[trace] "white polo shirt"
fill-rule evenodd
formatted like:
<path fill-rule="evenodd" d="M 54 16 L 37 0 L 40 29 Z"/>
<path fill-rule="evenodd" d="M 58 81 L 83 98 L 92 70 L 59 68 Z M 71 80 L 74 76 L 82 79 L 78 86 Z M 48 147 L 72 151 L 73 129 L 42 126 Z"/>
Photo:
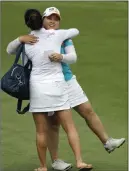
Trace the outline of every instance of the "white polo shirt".
<path fill-rule="evenodd" d="M 64 80 L 64 76 L 62 72 L 62 68 L 61 63 L 55 62 L 51 62 L 49 58 L 49 55 L 55 52 L 56 53 L 60 53 L 60 51 L 61 45 L 63 41 L 69 38 L 71 38 L 79 34 L 79 32 L 77 29 L 59 30 L 45 30 L 43 27 L 41 30 L 37 31 L 33 31 L 30 33 L 38 37 L 39 37 L 39 40 L 36 44 L 32 45 L 26 44 L 25 47 L 25 52 L 28 57 L 32 62 L 33 65 L 31 75 L 30 81 L 45 81 L 52 80 L 59 81 Z"/>

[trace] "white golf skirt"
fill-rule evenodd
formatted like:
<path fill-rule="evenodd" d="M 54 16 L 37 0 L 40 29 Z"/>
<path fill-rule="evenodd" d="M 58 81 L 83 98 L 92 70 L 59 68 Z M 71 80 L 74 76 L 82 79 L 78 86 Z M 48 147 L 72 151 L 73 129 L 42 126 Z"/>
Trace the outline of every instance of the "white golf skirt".
<path fill-rule="evenodd" d="M 66 82 L 68 87 L 67 88 L 68 97 L 69 103 L 71 108 L 73 108 L 79 105 L 88 101 L 88 99 L 85 93 L 76 79 L 76 76 L 73 76 L 70 80 Z M 52 116 L 54 114 L 54 110 L 53 112 L 48 113 L 48 116 Z"/>
<path fill-rule="evenodd" d="M 72 108 L 77 106 L 88 101 L 88 99 L 85 93 L 82 89 L 76 78 L 76 76 L 73 76 L 70 80 L 66 82 L 68 86 L 68 92 L 70 107 Z"/>
<path fill-rule="evenodd" d="M 68 98 L 68 87 L 65 81 L 65 80 L 63 81 L 45 81 L 47 82 L 41 81 L 36 82 L 32 81 L 30 83 L 30 107 L 29 112 L 47 112 L 63 110 L 70 109 L 70 106 Z"/>

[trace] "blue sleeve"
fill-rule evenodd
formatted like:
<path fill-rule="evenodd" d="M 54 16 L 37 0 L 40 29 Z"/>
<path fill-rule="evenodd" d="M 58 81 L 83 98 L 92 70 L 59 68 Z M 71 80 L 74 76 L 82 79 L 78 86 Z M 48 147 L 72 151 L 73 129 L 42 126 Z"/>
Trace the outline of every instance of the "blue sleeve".
<path fill-rule="evenodd" d="M 64 46 L 65 47 L 72 45 L 73 45 L 73 43 L 71 39 L 67 39 L 63 42 Z"/>
<path fill-rule="evenodd" d="M 62 67 L 65 80 L 67 81 L 71 79 L 73 75 L 71 70 L 68 64 L 61 62 Z M 65 54 L 65 47 L 72 45 L 73 45 L 73 43 L 71 39 L 68 39 L 64 41 L 61 47 L 61 54 Z"/>

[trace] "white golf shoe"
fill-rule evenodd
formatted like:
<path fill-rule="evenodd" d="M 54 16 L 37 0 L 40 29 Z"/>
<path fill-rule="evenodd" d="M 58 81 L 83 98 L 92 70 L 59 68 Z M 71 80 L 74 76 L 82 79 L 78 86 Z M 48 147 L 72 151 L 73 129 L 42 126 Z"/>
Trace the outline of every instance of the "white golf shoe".
<path fill-rule="evenodd" d="M 52 167 L 54 170 L 61 171 L 67 171 L 72 168 L 72 164 L 64 162 L 63 160 L 59 159 L 58 159 L 54 161 L 52 165 Z"/>
<path fill-rule="evenodd" d="M 105 144 L 104 145 L 105 150 L 109 153 L 110 153 L 115 150 L 115 149 L 120 147 L 121 146 L 125 143 L 125 138 L 117 139 L 109 138 Z"/>

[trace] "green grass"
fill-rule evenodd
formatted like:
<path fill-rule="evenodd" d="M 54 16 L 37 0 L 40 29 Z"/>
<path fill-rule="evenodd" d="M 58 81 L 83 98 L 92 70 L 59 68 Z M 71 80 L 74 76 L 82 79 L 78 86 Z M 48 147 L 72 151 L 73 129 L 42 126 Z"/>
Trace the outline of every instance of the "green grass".
<path fill-rule="evenodd" d="M 127 110 L 127 64 L 128 60 L 127 47 L 127 2 L 2 2 L 2 22 L 1 20 L 2 28 L 1 52 L 2 60 L 2 76 L 12 64 L 14 57 L 6 54 L 6 45 L 13 39 L 28 32 L 27 28 L 24 24 L 23 16 L 24 12 L 27 8 L 37 8 L 42 12 L 47 6 L 57 6 L 61 11 L 63 20 L 60 27 L 64 28 L 77 27 L 80 31 L 80 35 L 73 40 L 75 45 L 78 56 L 78 60 L 76 64 L 72 65 L 72 69 L 91 102 L 95 111 L 97 112 L 110 136 L 117 137 L 127 137 L 127 121 L 128 117 Z M 30 171 L 39 165 L 35 144 L 35 129 L 31 114 L 23 116 L 17 115 L 15 111 L 16 107 L 16 100 L 3 93 L 2 94 L 2 167 L 4 171 Z M 78 114 L 73 111 L 73 117 L 79 132 L 81 142 L 83 158 L 88 162 L 92 163 L 94 167 L 94 171 L 127 171 L 127 143 L 122 147 L 111 154 L 110 155 L 105 152 L 102 145 L 85 124 L 84 120 L 80 118 Z M 66 136 L 63 130 L 60 131 L 60 146 L 59 150 L 60 158 L 64 159 L 69 162 L 75 163 L 72 152 L 67 142 Z M 50 168 L 50 158 L 48 155 L 48 164 Z"/>

